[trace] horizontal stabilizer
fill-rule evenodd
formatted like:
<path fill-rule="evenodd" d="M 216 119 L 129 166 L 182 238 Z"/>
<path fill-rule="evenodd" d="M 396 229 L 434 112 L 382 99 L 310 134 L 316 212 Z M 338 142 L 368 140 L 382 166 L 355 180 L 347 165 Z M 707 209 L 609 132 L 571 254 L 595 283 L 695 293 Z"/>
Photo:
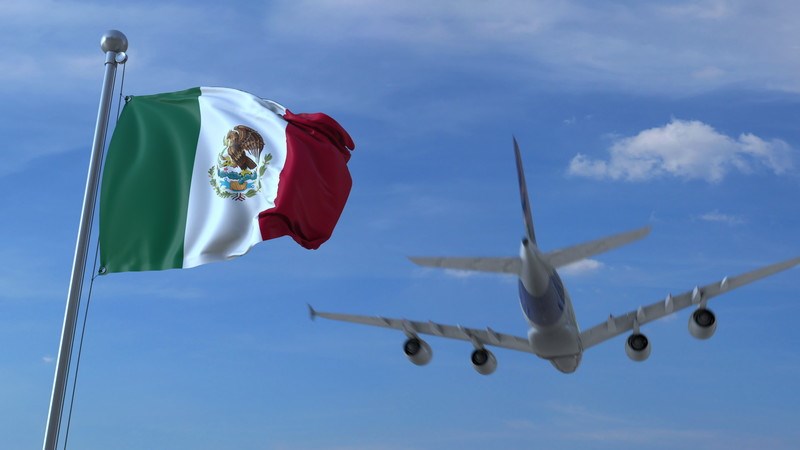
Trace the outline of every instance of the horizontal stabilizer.
<path fill-rule="evenodd" d="M 505 273 L 519 275 L 521 264 L 519 257 L 503 258 L 473 257 L 408 257 L 412 262 L 421 266 L 434 267 L 460 270 L 484 272 Z"/>
<path fill-rule="evenodd" d="M 554 268 L 558 268 L 616 248 L 640 239 L 646 236 L 651 230 L 650 225 L 639 229 L 610 236 L 562 249 L 549 252 L 544 255 L 544 259 Z"/>

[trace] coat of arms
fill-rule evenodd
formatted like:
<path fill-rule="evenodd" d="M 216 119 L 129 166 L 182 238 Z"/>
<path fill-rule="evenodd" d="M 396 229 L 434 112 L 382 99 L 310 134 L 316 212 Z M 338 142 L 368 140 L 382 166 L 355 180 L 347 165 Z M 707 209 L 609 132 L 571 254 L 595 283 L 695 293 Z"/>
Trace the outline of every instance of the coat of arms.
<path fill-rule="evenodd" d="M 247 198 L 255 196 L 262 188 L 261 178 L 264 174 L 273 156 L 268 152 L 262 159 L 261 155 L 265 145 L 263 138 L 253 129 L 244 125 L 237 125 L 227 133 L 223 141 L 223 150 L 219 153 L 216 164 L 209 169 L 210 184 L 218 196 L 236 201 L 243 201 Z"/>

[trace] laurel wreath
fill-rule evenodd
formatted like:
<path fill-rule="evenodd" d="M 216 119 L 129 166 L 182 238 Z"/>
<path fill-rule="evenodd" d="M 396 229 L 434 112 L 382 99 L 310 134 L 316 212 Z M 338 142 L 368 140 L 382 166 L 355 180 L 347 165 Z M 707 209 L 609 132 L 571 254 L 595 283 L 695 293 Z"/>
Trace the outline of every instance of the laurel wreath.
<path fill-rule="evenodd" d="M 263 165 L 259 169 L 259 173 L 257 186 L 255 189 L 251 189 L 244 193 L 243 195 L 248 198 L 254 197 L 262 188 L 262 184 L 261 179 L 265 173 L 272 158 L 271 152 L 265 156 Z M 222 198 L 233 198 L 235 195 L 223 189 L 218 185 L 217 179 L 214 175 L 216 171 L 217 165 L 213 165 L 207 172 L 210 179 L 210 183 L 216 194 Z"/>

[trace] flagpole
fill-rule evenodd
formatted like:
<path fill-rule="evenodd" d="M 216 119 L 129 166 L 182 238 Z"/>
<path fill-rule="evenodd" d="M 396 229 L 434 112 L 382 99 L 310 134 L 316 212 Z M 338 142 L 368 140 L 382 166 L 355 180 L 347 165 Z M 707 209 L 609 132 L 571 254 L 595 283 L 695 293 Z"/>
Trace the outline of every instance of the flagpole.
<path fill-rule="evenodd" d="M 85 272 L 93 214 L 104 146 L 116 72 L 117 65 L 125 62 L 128 43 L 126 36 L 118 30 L 108 30 L 102 37 L 100 46 L 105 55 L 105 72 L 91 154 L 75 251 L 64 319 L 44 441 L 43 450 L 56 450 L 64 403 L 75 329 L 80 301 L 81 287 Z"/>

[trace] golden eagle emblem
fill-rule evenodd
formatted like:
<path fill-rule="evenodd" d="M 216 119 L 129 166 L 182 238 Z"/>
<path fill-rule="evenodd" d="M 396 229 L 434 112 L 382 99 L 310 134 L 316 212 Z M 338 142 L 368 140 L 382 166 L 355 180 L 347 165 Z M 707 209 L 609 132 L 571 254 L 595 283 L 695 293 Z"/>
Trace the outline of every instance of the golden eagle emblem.
<path fill-rule="evenodd" d="M 264 174 L 273 156 L 268 153 L 262 158 L 262 152 L 265 146 L 264 140 L 260 134 L 252 128 L 245 125 L 237 125 L 229 130 L 223 139 L 223 150 L 219 153 L 216 164 L 209 169 L 210 184 L 218 196 L 225 198 L 230 198 L 236 201 L 243 201 L 247 198 L 255 196 L 261 189 L 261 178 Z"/>
<path fill-rule="evenodd" d="M 227 133 L 225 140 L 228 154 L 236 166 L 243 170 L 247 168 L 251 170 L 257 168 L 257 161 L 264 146 L 264 141 L 260 134 L 251 128 L 244 125 L 237 125 Z M 248 152 L 254 156 L 255 161 L 248 156 Z"/>

